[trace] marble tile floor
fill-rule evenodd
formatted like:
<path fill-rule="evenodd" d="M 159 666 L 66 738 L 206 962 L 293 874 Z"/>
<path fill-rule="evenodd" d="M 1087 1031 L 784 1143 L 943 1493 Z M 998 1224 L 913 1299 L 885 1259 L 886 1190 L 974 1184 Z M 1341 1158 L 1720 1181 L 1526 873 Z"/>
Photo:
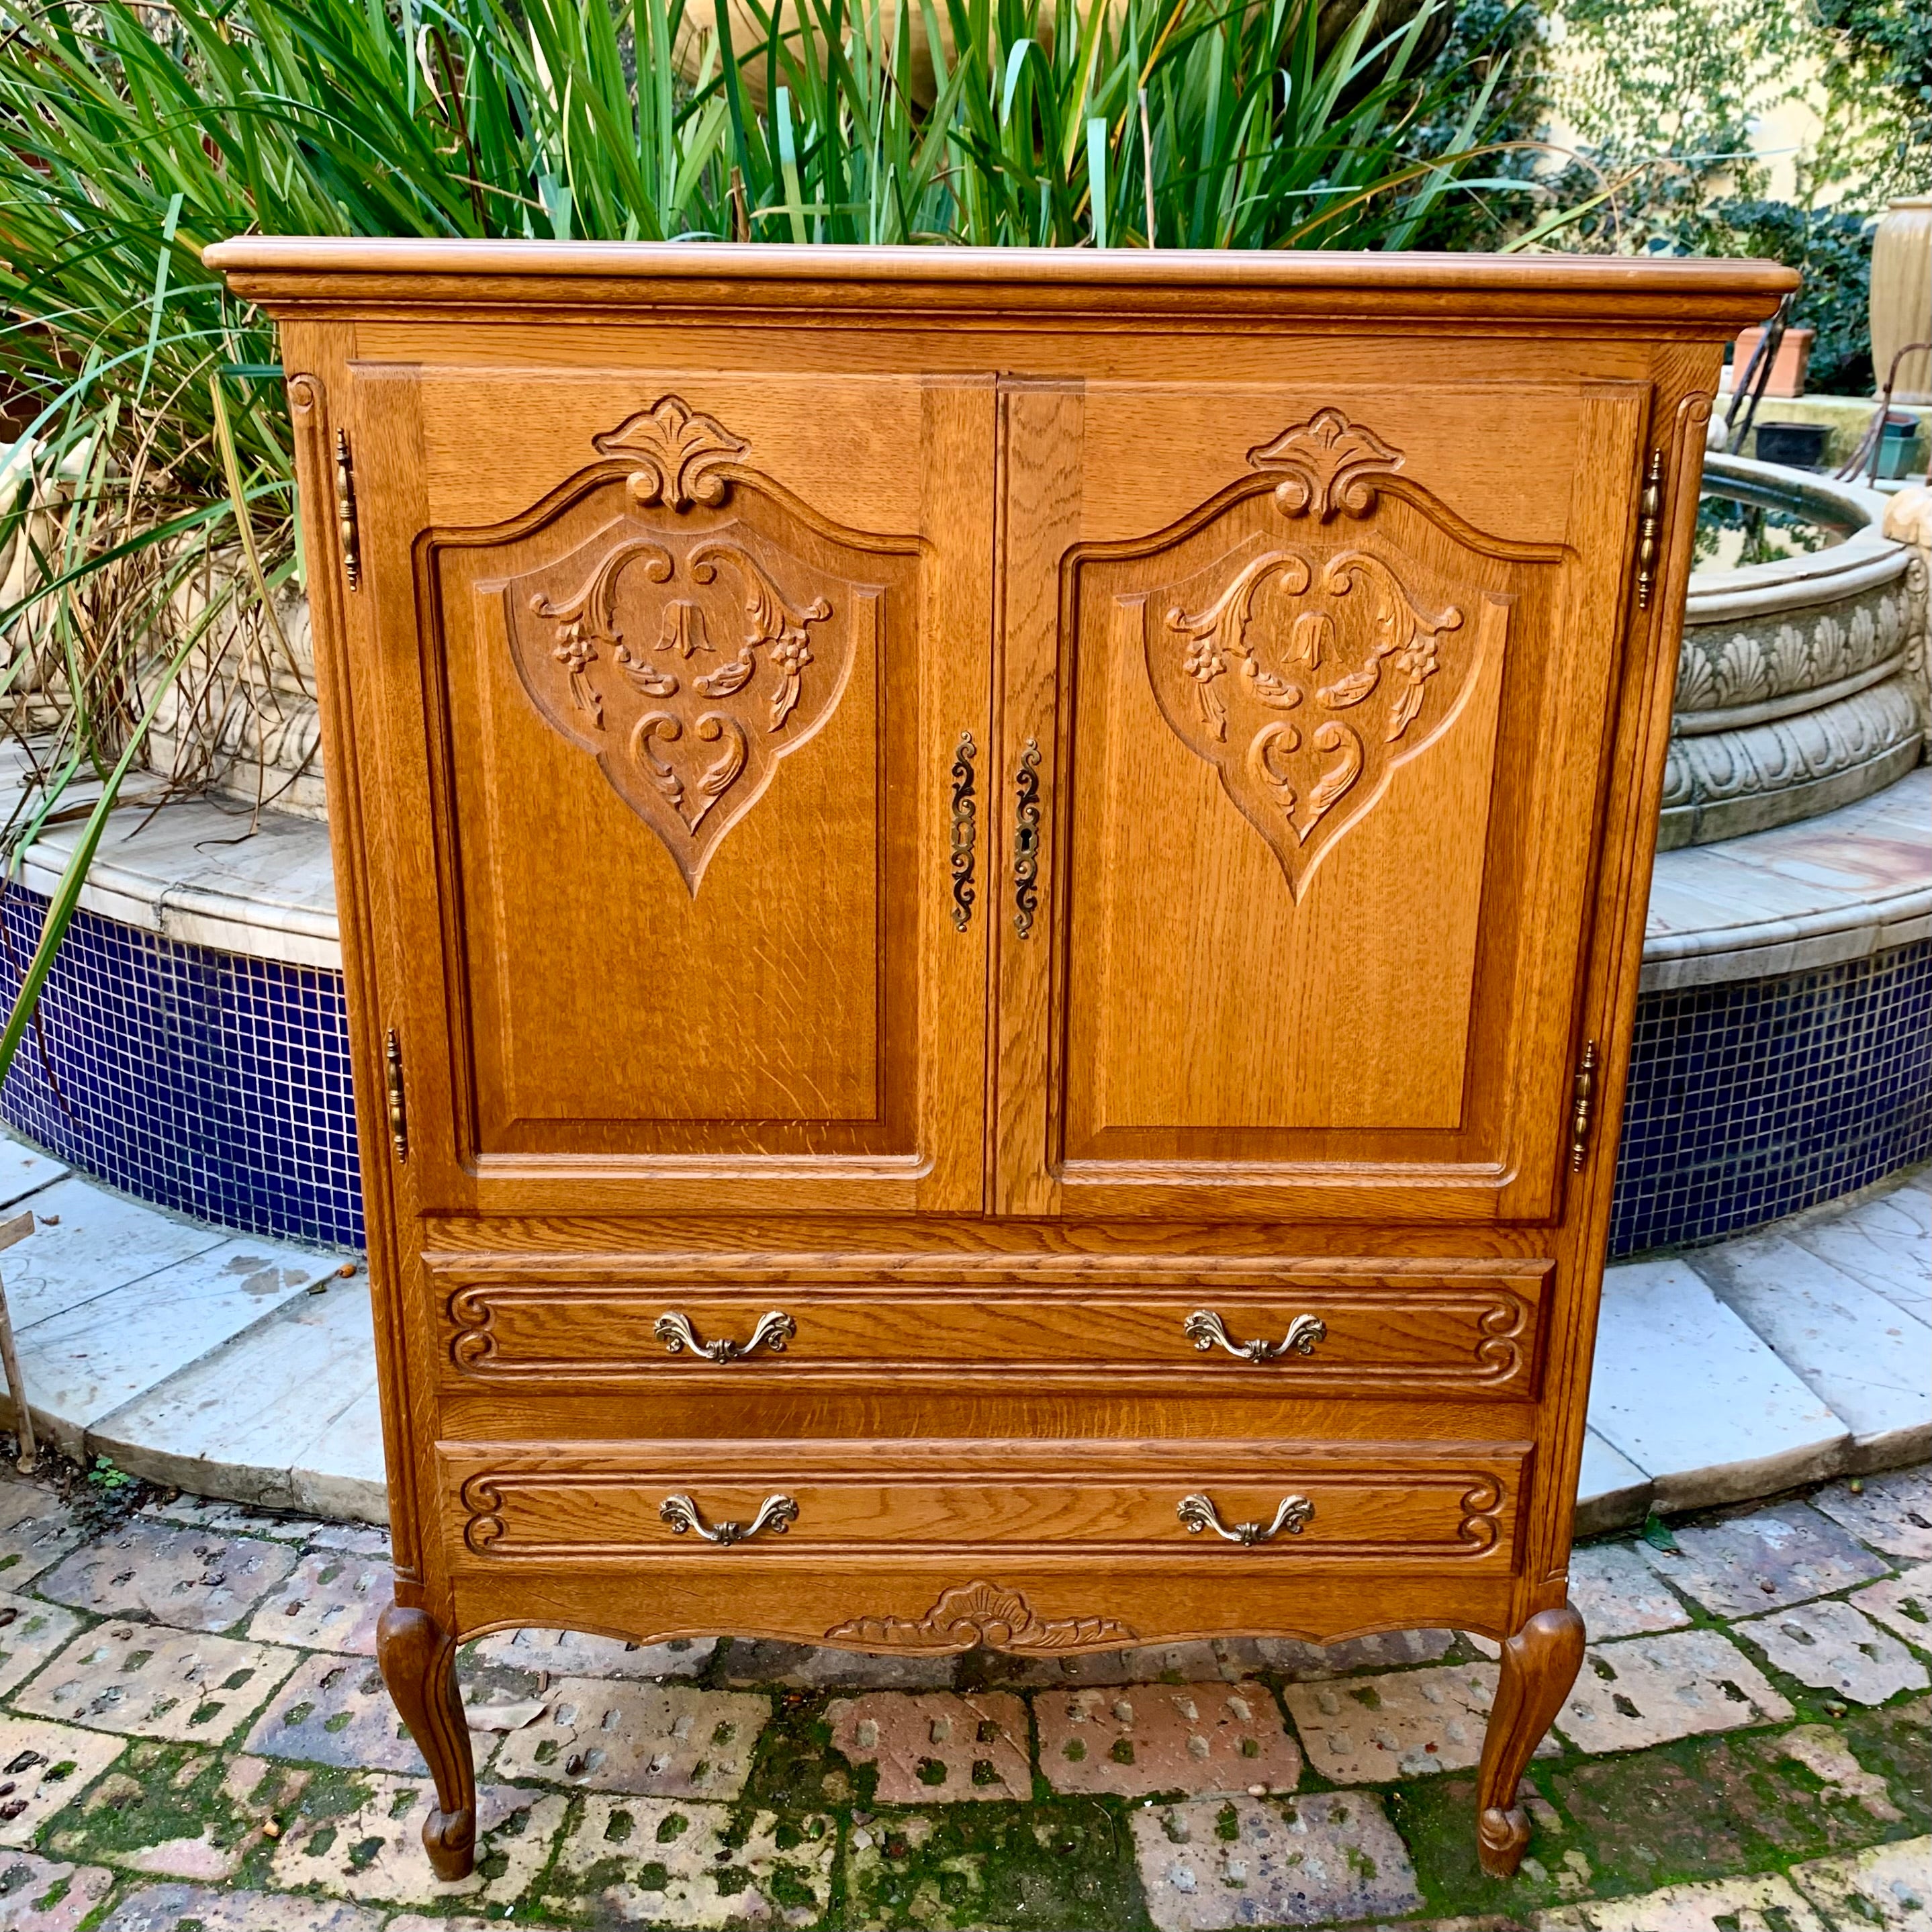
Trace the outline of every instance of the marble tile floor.
<path fill-rule="evenodd" d="M 842 1932 L 1215 1932 L 1232 1928 L 1409 1928 L 1420 1932 L 1923 1932 L 1932 1900 L 1932 1469 L 1922 1466 L 1579 1549 L 1572 1588 L 1592 1638 L 1584 1668 L 1526 1782 L 1536 1835 L 1516 1882 L 1484 1878 L 1473 1856 L 1473 1765 L 1496 1672 L 1486 1643 L 1442 1630 L 1336 1646 L 1232 1640 L 1047 1660 L 986 1654 L 904 1660 L 728 1639 L 642 1647 L 563 1632 L 507 1633 L 467 1647 L 460 1669 L 481 1775 L 482 1858 L 472 1880 L 436 1881 L 417 1839 L 429 1795 L 423 1766 L 386 1702 L 370 1652 L 388 1581 L 384 1533 L 184 1496 L 107 1523 L 86 1520 L 49 1485 L 0 1479 L 0 1932 L 478 1932 L 493 1925 Z"/>

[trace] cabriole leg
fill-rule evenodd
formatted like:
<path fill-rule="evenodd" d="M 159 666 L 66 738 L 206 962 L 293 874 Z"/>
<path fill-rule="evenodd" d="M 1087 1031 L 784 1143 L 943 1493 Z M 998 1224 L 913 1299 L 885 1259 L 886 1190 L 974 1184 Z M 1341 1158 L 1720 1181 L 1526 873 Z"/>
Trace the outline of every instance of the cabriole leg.
<path fill-rule="evenodd" d="M 1500 1682 L 1486 1728 L 1480 1772 L 1478 1829 L 1479 1857 L 1484 1871 L 1498 1878 L 1514 1876 L 1524 1854 L 1531 1830 L 1528 1813 L 1515 1802 L 1518 1784 L 1528 1760 L 1575 1681 L 1586 1642 L 1582 1618 L 1568 1604 L 1537 1612 L 1502 1647 Z"/>
<path fill-rule="evenodd" d="M 454 1673 L 457 1643 L 426 1612 L 392 1604 L 382 1614 L 378 1628 L 378 1661 L 388 1694 L 431 1769 L 440 1807 L 426 1820 L 422 1836 L 437 1877 L 449 1882 L 467 1876 L 473 1868 L 476 1831 L 476 1784 L 471 1742 Z"/>

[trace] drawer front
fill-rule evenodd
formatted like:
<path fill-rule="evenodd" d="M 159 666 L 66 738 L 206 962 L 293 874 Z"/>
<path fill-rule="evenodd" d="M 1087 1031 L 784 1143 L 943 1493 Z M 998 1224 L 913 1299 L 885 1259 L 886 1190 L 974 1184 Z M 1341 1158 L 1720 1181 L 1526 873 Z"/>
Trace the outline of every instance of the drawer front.
<path fill-rule="evenodd" d="M 665 1558 L 688 1563 L 817 1565 L 836 1556 L 909 1558 L 959 1552 L 1128 1553 L 1198 1565 L 1212 1562 L 1510 1566 L 1530 1451 L 1528 1444 L 1484 1444 L 1431 1453 L 1413 1445 L 1298 1444 L 1219 1441 L 1187 1444 L 874 1442 L 551 1445 L 440 1444 L 451 1558 L 456 1567 Z"/>
<path fill-rule="evenodd" d="M 446 1375 L 458 1384 L 682 1385 L 694 1379 L 771 1385 L 841 1379 L 933 1377 L 958 1388 L 963 1378 L 1067 1376 L 1197 1388 L 1220 1384 L 1250 1394 L 1276 1384 L 1302 1394 L 1462 1394 L 1529 1400 L 1538 1394 L 1550 1269 L 1534 1263 L 1516 1273 L 1346 1275 L 1330 1270 L 1298 1280 L 1091 1288 L 987 1288 L 970 1280 L 932 1286 L 889 1280 L 844 1289 L 771 1279 L 751 1287 L 691 1277 L 652 1283 L 583 1281 L 526 1272 L 512 1279 L 479 1279 L 462 1268 L 434 1269 Z"/>

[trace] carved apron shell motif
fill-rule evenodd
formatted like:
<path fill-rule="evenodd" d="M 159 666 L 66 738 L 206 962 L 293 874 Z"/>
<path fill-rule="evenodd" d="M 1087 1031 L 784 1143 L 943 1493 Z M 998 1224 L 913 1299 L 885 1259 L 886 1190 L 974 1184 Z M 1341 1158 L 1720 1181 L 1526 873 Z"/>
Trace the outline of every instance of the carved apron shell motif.
<path fill-rule="evenodd" d="M 1334 410 L 1324 410 L 1249 455 L 1257 470 L 1285 472 L 1274 496 L 1286 524 L 1280 541 L 1254 536 L 1185 583 L 1148 592 L 1143 618 L 1147 668 L 1164 718 L 1190 749 L 1214 767 L 1227 795 L 1268 842 L 1297 896 L 1321 854 L 1374 802 L 1390 768 L 1425 748 L 1449 721 L 1474 660 L 1472 613 L 1430 580 L 1421 566 L 1383 546 L 1370 532 L 1329 530 L 1339 511 L 1360 520 L 1376 509 L 1378 482 L 1400 468 L 1401 454 Z"/>
<path fill-rule="evenodd" d="M 778 761 L 808 740 L 832 710 L 852 659 L 856 603 L 874 594 L 841 581 L 827 581 L 758 527 L 716 514 L 742 478 L 728 469 L 746 447 L 715 421 L 670 396 L 593 441 L 599 452 L 637 465 L 623 480 L 626 508 L 567 555 L 499 585 L 513 656 L 524 688 L 549 724 L 595 757 L 608 782 L 663 843 L 693 895 L 717 842 L 763 791 Z"/>

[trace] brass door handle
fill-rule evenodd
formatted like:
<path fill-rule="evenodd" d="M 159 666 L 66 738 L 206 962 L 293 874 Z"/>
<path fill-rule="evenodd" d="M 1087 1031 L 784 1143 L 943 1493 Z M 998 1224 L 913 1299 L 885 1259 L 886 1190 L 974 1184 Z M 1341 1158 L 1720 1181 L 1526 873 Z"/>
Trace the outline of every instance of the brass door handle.
<path fill-rule="evenodd" d="M 1293 1318 L 1282 1340 L 1276 1344 L 1259 1338 L 1238 1343 L 1231 1339 L 1220 1317 L 1211 1310 L 1198 1310 L 1189 1315 L 1184 1326 L 1184 1334 L 1204 1354 L 1217 1345 L 1232 1355 L 1254 1364 L 1266 1364 L 1294 1352 L 1306 1357 L 1327 1335 L 1325 1322 L 1318 1317 L 1304 1313 Z"/>
<path fill-rule="evenodd" d="M 706 1343 L 700 1340 L 686 1316 L 673 1310 L 658 1316 L 653 1327 L 654 1336 L 665 1344 L 668 1352 L 675 1356 L 687 1349 L 712 1364 L 728 1364 L 749 1356 L 763 1346 L 774 1353 L 783 1352 L 788 1341 L 796 1336 L 796 1324 L 793 1318 L 782 1310 L 770 1311 L 760 1318 L 748 1340 L 741 1343 L 724 1337 Z"/>
<path fill-rule="evenodd" d="M 721 1547 L 728 1547 L 766 1532 L 782 1535 L 799 1516 L 797 1503 L 788 1496 L 778 1492 L 766 1498 L 750 1524 L 728 1520 L 709 1526 L 704 1522 L 693 1499 L 687 1495 L 676 1492 L 665 1498 L 660 1507 L 660 1517 L 669 1525 L 674 1534 L 694 1532 L 703 1540 Z"/>
<path fill-rule="evenodd" d="M 1222 1522 L 1210 1498 L 1203 1492 L 1184 1496 L 1177 1508 L 1179 1519 L 1191 1534 L 1210 1529 L 1222 1539 L 1248 1546 L 1269 1541 L 1281 1533 L 1298 1536 L 1314 1514 L 1312 1504 L 1303 1496 L 1292 1494 L 1282 1498 L 1271 1522 L 1264 1525 L 1256 1521 L 1228 1526 Z"/>
<path fill-rule="evenodd" d="M 1022 939 L 1031 932 L 1038 903 L 1037 882 L 1042 812 L 1039 804 L 1040 755 L 1036 740 L 1029 738 L 1023 748 L 1016 777 L 1016 803 L 1012 867 L 1015 905 L 1014 929 Z"/>
<path fill-rule="evenodd" d="M 977 749 L 970 730 L 962 730 L 952 768 L 950 869 L 952 920 L 956 929 L 964 932 L 969 924 L 976 896 L 974 884 L 976 810 L 974 764 Z"/>

